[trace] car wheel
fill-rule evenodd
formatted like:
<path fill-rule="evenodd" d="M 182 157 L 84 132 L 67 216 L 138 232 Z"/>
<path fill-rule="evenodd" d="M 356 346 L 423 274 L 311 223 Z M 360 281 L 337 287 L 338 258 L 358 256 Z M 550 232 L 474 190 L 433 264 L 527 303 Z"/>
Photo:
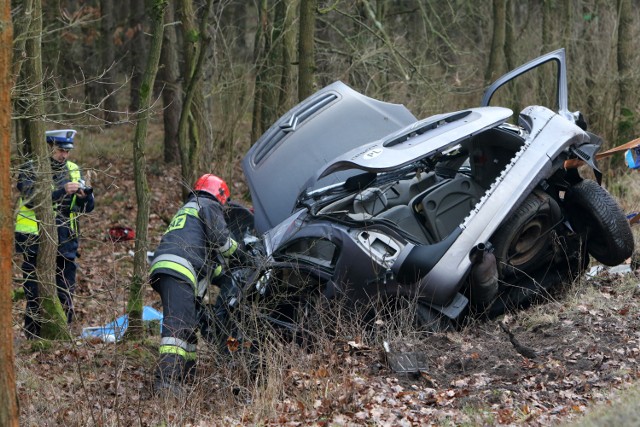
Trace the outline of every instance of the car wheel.
<path fill-rule="evenodd" d="M 534 192 L 528 196 L 505 223 L 497 230 L 492 239 L 495 254 L 498 261 L 498 269 L 502 278 L 514 275 L 521 271 L 526 271 L 539 265 L 541 261 L 548 259 L 552 252 L 547 250 L 551 242 L 551 231 L 560 219 L 560 213 L 558 205 L 548 194 L 541 192 Z"/>
<path fill-rule="evenodd" d="M 586 236 L 586 245 L 588 253 L 603 264 L 611 266 L 620 264 L 632 255 L 634 247 L 634 240 L 629 223 L 619 205 L 607 191 L 592 180 L 584 180 L 570 188 L 565 197 L 565 203 L 570 216 L 570 222 L 576 231 Z"/>

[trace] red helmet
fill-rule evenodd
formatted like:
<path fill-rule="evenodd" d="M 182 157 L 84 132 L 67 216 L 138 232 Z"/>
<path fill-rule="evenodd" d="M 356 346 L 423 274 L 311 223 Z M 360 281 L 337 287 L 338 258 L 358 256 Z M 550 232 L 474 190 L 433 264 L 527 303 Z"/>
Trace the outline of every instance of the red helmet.
<path fill-rule="evenodd" d="M 198 179 L 195 183 L 194 187 L 194 191 L 203 191 L 208 193 L 215 197 L 221 204 L 225 204 L 230 196 L 230 191 L 228 186 L 225 181 L 218 177 L 212 174 L 205 174 Z"/>

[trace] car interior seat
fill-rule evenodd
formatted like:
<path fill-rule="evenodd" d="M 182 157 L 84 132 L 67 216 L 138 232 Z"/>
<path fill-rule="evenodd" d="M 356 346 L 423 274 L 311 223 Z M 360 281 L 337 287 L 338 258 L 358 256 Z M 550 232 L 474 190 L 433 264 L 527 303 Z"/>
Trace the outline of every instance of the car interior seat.
<path fill-rule="evenodd" d="M 476 205 L 485 192 L 484 188 L 474 181 L 471 177 L 460 174 L 454 178 L 445 181 L 418 198 L 414 203 L 420 203 L 416 207 L 424 214 L 426 228 L 433 236 L 436 242 L 443 240 L 460 224 Z"/>
<path fill-rule="evenodd" d="M 381 189 L 376 187 L 372 187 L 364 190 L 357 194 L 354 199 L 353 208 L 354 213 L 363 217 L 362 219 L 370 218 L 379 214 L 387 208 L 387 197 Z"/>
<path fill-rule="evenodd" d="M 423 226 L 421 225 L 417 216 L 412 209 L 407 205 L 398 205 L 380 213 L 376 218 L 384 219 L 393 222 L 399 228 L 412 235 L 419 243 L 426 244 L 433 242 L 431 240 Z"/>

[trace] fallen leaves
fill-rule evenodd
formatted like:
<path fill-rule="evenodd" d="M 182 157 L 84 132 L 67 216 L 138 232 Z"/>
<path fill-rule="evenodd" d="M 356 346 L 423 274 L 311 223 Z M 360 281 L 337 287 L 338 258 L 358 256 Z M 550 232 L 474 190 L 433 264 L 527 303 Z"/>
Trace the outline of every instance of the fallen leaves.
<path fill-rule="evenodd" d="M 27 425 L 239 425 L 291 426 L 372 425 L 388 426 L 524 424 L 538 426 L 555 425 L 588 411 L 596 402 L 608 402 L 611 389 L 622 388 L 640 378 L 640 299 L 637 289 L 625 294 L 618 285 L 619 278 L 607 276 L 593 280 L 588 298 L 568 300 L 562 296 L 536 308 L 513 313 L 501 319 L 519 344 L 536 350 L 536 359 L 526 358 L 514 351 L 514 346 L 494 322 L 477 322 L 457 332 L 416 337 L 398 337 L 402 351 L 424 354 L 427 368 L 414 375 L 393 373 L 387 364 L 380 341 L 355 335 L 328 343 L 316 351 L 294 356 L 286 353 L 275 371 L 242 372 L 246 377 L 227 375 L 225 360 L 214 355 L 198 369 L 209 369 L 208 376 L 202 376 L 191 397 L 172 404 L 152 398 L 148 390 L 157 351 L 125 344 L 117 346 L 85 341 L 53 344 L 52 348 L 35 350 L 25 341 L 17 342 L 16 368 L 22 424 Z M 103 242 L 104 232 L 115 223 L 130 224 L 131 196 L 114 197 L 133 183 L 125 167 L 109 172 L 118 176 L 119 192 L 110 192 L 114 187 L 99 176 L 95 185 L 100 206 L 85 223 L 89 223 L 79 272 L 78 323 L 83 326 L 105 324 L 125 310 L 131 260 L 127 253 L 131 242 Z M 155 189 L 150 229 L 151 238 L 157 240 L 181 201 Z M 226 344 L 234 363 L 247 344 L 231 338 Z M 160 188 L 178 185 L 170 173 L 156 178 Z M 147 287 L 146 301 L 158 301 L 157 295 Z M 201 345 L 199 355 L 208 356 Z M 137 351 L 152 353 L 140 357 Z M 578 288 L 573 293 L 580 294 L 585 290 Z"/>

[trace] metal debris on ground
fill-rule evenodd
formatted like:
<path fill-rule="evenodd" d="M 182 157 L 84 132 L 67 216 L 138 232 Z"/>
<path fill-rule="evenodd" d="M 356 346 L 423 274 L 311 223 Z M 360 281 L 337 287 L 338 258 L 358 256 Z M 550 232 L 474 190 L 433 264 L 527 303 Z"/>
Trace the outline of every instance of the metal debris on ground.
<path fill-rule="evenodd" d="M 397 373 L 420 375 L 420 373 L 427 370 L 426 354 L 422 352 L 414 352 L 392 351 L 388 342 L 384 341 L 383 345 L 385 350 L 386 360 L 391 370 Z"/>

